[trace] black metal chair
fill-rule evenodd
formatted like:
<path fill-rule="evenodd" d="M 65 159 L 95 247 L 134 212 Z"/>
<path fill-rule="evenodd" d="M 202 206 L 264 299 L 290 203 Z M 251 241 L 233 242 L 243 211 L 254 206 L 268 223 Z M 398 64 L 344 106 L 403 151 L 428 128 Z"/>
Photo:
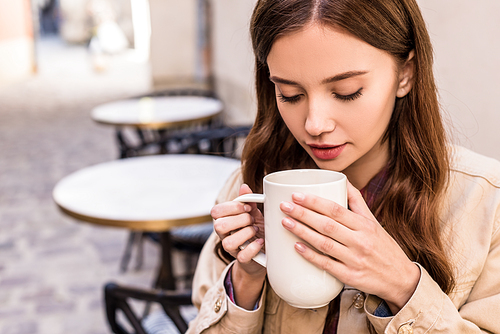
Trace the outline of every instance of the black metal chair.
<path fill-rule="evenodd" d="M 185 153 L 186 149 L 178 146 L 180 140 L 199 130 L 206 130 L 214 127 L 216 128 L 221 126 L 220 120 L 216 119 L 195 128 L 187 128 L 171 129 L 167 131 L 163 129 L 145 129 L 139 128 L 129 129 L 118 127 L 115 130 L 116 141 L 119 149 L 119 155 L 120 159 L 154 154 Z M 120 268 L 122 272 L 126 271 L 131 260 L 133 248 L 137 249 L 137 254 L 135 268 L 138 271 L 142 266 L 143 252 L 142 244 L 144 237 L 150 236 L 140 231 L 130 231 L 126 246 L 120 262 Z M 133 97 L 132 98 L 138 99 L 146 97 L 179 96 L 195 96 L 217 98 L 216 94 L 212 90 L 192 88 L 179 88 L 175 89 L 160 90 Z"/>
<path fill-rule="evenodd" d="M 120 286 L 114 283 L 107 283 L 104 289 L 104 294 L 106 309 L 106 315 L 112 332 L 118 334 L 129 334 L 133 333 L 142 334 L 154 334 L 153 331 L 158 332 L 162 331 L 165 333 L 183 333 L 187 330 L 189 321 L 195 315 L 195 311 L 190 312 L 191 316 L 181 315 L 181 306 L 190 306 L 193 308 L 191 301 L 191 291 L 175 291 L 149 290 Z M 161 305 L 164 313 L 149 322 L 139 317 L 132 307 L 130 301 L 132 300 L 138 300 Z M 120 310 L 134 332 L 132 332 L 120 323 L 119 316 Z M 157 328 L 159 324 L 163 328 Z"/>
<path fill-rule="evenodd" d="M 182 154 L 186 153 L 197 154 L 204 154 L 217 155 L 230 158 L 238 158 L 238 151 L 239 147 L 249 133 L 251 126 L 219 126 L 204 130 L 197 130 L 186 133 L 182 133 L 168 136 L 162 141 L 161 145 L 172 145 L 173 142 L 177 148 L 175 153 Z"/>
<path fill-rule="evenodd" d="M 194 129 L 171 129 L 167 131 L 163 129 L 145 129 L 139 128 L 133 129 L 128 129 L 116 128 L 116 140 L 118 145 L 120 158 L 136 157 L 136 156 L 156 154 L 177 153 L 170 150 L 166 145 L 168 136 L 179 136 L 186 135 Z M 132 97 L 138 99 L 148 97 L 177 96 L 195 96 L 217 98 L 214 92 L 210 90 L 197 89 L 191 88 L 182 88 L 178 89 L 172 89 L 152 92 L 148 94 Z M 220 126 L 220 121 L 216 119 L 206 123 L 202 127 L 206 129 Z"/>
<path fill-rule="evenodd" d="M 176 146 L 175 152 L 170 151 L 171 153 L 182 154 L 201 154 L 216 155 L 231 158 L 239 158 L 239 150 L 250 130 L 251 126 L 219 126 L 214 128 L 199 130 L 194 130 L 189 132 L 185 131 L 166 136 L 160 141 L 153 144 L 159 146 Z M 132 250 L 136 245 L 137 251 L 137 256 L 136 269 L 140 268 L 142 264 L 142 244 L 145 238 L 154 239 L 154 234 L 135 231 L 131 231 L 127 243 L 120 265 L 122 272 L 126 271 L 132 254 Z M 186 244 L 186 240 L 185 235 L 178 235 L 183 231 L 181 229 L 171 231 L 172 239 L 175 249 Z"/>
<path fill-rule="evenodd" d="M 129 334 L 120 319 L 125 320 L 135 333 L 141 334 L 170 333 L 182 333 L 186 331 L 188 322 L 194 317 L 196 311 L 191 303 L 191 290 L 171 291 L 152 289 L 141 289 L 121 286 L 115 283 L 108 283 L 105 287 L 106 314 L 112 331 L 117 334 Z M 210 154 L 233 158 L 238 156 L 239 148 L 251 129 L 251 126 L 245 126 L 231 127 L 225 126 L 216 128 L 188 133 L 176 136 L 170 136 L 164 140 L 169 141 L 175 141 L 180 149 L 179 153 Z M 189 226 L 173 229 L 170 233 L 172 247 L 188 252 L 197 258 L 201 249 L 208 238 L 213 228 L 211 223 Z M 133 300 L 148 303 L 142 316 L 138 316 L 131 305 Z M 164 313 L 149 314 L 149 307 L 150 303 L 159 303 L 163 309 Z M 185 286 L 191 286 L 191 282 L 194 271 L 194 266 L 193 270 L 187 273 L 186 277 L 182 277 Z M 158 242 L 158 235 L 153 233 L 146 233 L 142 236 Z M 155 327 L 170 327 L 172 332 L 154 330 Z M 124 315 L 125 319 L 117 317 L 120 312 Z"/>

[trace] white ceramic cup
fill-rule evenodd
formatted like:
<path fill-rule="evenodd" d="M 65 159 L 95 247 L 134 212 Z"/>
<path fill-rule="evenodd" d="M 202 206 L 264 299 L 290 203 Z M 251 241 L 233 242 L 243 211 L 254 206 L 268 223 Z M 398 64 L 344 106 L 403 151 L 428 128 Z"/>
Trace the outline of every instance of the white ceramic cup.
<path fill-rule="evenodd" d="M 320 269 L 302 257 L 294 248 L 296 242 L 305 242 L 283 227 L 282 220 L 286 216 L 280 209 L 280 203 L 284 201 L 292 202 L 292 193 L 298 192 L 313 194 L 333 201 L 347 208 L 347 179 L 344 174 L 332 171 L 317 169 L 296 169 L 271 173 L 264 177 L 263 186 L 264 194 L 248 194 L 237 197 L 235 201 L 243 202 L 264 203 L 265 245 L 266 254 L 261 252 L 253 260 L 266 267 L 268 279 L 274 291 L 291 306 L 299 308 L 319 308 L 326 305 L 338 295 L 343 288 L 344 284 L 325 271 Z"/>

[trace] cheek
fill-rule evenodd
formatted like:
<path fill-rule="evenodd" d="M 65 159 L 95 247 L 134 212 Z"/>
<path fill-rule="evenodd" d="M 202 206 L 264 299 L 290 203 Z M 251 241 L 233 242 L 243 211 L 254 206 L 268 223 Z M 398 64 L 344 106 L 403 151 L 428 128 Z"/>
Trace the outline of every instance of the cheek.
<path fill-rule="evenodd" d="M 394 107 L 394 102 L 389 99 L 372 98 L 370 99 L 364 99 L 363 102 L 357 105 L 355 110 L 350 111 L 344 121 L 345 130 L 353 140 L 357 140 L 359 144 L 362 142 L 371 143 L 380 139 L 380 138 L 385 132 L 389 123 Z"/>
<path fill-rule="evenodd" d="M 304 126 L 305 122 L 303 118 L 299 108 L 293 108 L 293 109 L 289 106 L 278 105 L 278 109 L 281 116 L 285 124 L 288 128 L 294 135 L 301 130 Z"/>
<path fill-rule="evenodd" d="M 363 102 L 366 113 L 364 116 L 365 119 L 370 121 L 374 123 L 388 123 L 394 109 L 396 98 L 396 90 L 394 86 L 388 83 L 385 85 L 380 85 L 381 88 L 374 92 Z"/>
<path fill-rule="evenodd" d="M 364 122 L 370 120 L 373 124 L 378 123 L 388 123 L 393 112 L 396 99 L 396 94 L 398 86 L 397 77 L 389 72 L 389 74 L 385 73 L 385 75 L 381 74 L 377 83 L 378 84 L 372 86 L 372 90 L 366 95 L 363 104 L 364 111 L 363 116 Z"/>
<path fill-rule="evenodd" d="M 394 101 L 384 101 L 380 100 L 378 101 L 374 101 L 374 103 L 371 103 L 366 106 L 366 113 L 363 114 L 364 123 L 370 123 L 376 125 L 382 123 L 387 123 L 391 116 L 394 108 Z"/>

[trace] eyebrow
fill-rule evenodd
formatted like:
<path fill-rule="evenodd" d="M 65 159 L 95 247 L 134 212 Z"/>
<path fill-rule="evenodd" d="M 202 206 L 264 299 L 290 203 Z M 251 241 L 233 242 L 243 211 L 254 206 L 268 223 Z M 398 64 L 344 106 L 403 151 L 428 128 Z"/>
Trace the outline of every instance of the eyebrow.
<path fill-rule="evenodd" d="M 321 84 L 324 84 L 331 83 L 362 75 L 363 75 L 369 72 L 367 71 L 350 71 L 342 73 L 341 73 L 329 78 L 322 80 Z M 285 79 L 275 76 L 271 76 L 269 79 L 274 83 L 279 83 L 288 85 L 292 85 L 299 86 L 299 83 L 296 82 L 291 80 Z"/>

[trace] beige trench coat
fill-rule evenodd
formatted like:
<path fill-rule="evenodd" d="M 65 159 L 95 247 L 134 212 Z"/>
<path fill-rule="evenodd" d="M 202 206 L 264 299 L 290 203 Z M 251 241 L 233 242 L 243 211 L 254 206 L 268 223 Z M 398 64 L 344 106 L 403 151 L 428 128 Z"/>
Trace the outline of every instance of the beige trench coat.
<path fill-rule="evenodd" d="M 455 267 L 457 285 L 450 295 L 445 295 L 425 270 L 421 267 L 421 276 L 416 290 L 406 305 L 395 316 L 384 318 L 377 317 L 372 314 L 381 301 L 378 297 L 366 294 L 347 286 L 341 296 L 338 334 L 357 333 L 368 333 L 367 320 L 373 325 L 377 333 L 500 333 L 500 163 L 460 147 L 453 147 L 452 166 L 450 176 L 450 185 L 445 197 L 442 213 L 443 227 L 442 232 L 446 247 Z M 247 311 L 233 304 L 226 295 L 223 280 L 231 264 L 226 265 L 214 255 L 213 249 L 219 238 L 213 233 L 200 256 L 193 288 L 193 302 L 200 310 L 197 318 L 190 323 L 188 333 L 322 333 L 328 307 L 306 310 L 292 307 L 278 297 L 269 285 L 265 285 L 259 307 L 254 311 Z M 218 202 L 228 201 L 236 197 L 241 183 L 241 175 L 238 171 L 230 179 L 220 194 Z"/>

